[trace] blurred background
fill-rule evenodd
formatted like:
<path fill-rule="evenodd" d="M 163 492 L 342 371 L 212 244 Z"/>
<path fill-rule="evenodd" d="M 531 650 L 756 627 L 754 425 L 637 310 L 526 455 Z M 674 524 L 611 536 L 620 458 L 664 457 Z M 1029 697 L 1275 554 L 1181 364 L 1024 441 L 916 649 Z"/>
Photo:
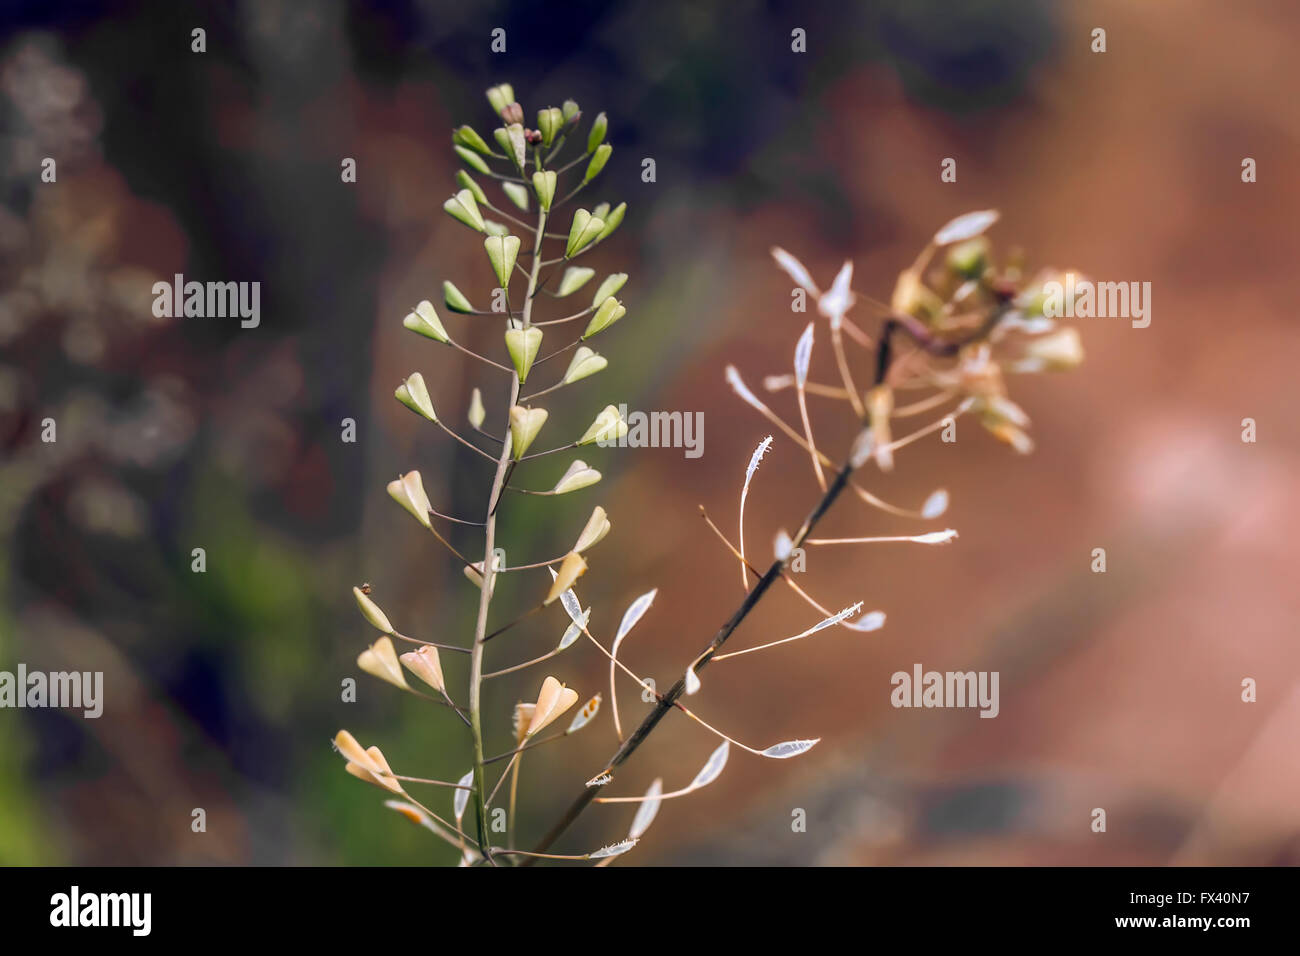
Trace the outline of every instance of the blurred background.
<path fill-rule="evenodd" d="M 349 590 L 367 580 L 399 629 L 426 639 L 465 643 L 478 599 L 453 560 L 385 496 L 384 483 L 417 467 L 436 509 L 461 516 L 482 511 L 482 463 L 392 400 L 393 387 L 418 368 L 444 417 L 459 424 L 483 370 L 401 329 L 402 315 L 449 277 L 480 302 L 492 281 L 478 241 L 439 208 L 454 188 L 453 125 L 495 126 L 483 90 L 510 81 L 528 116 L 572 96 L 588 118 L 607 110 L 614 153 L 593 200 L 628 201 L 627 220 L 588 264 L 629 274 L 626 318 L 599 343 L 611 370 L 554 398 L 550 431 L 581 431 L 601 405 L 704 412 L 705 454 L 690 460 L 678 449 L 590 450 L 603 482 L 571 497 L 512 500 L 500 527 L 513 563 L 563 553 L 597 502 L 614 522 L 578 589 L 605 636 L 634 597 L 657 586 L 656 605 L 624 645 L 627 663 L 667 687 L 741 599 L 736 566 L 698 518 L 702 503 L 732 535 L 745 464 L 770 427 L 731 394 L 721 372 L 734 362 L 752 386 L 786 370 L 805 317 L 789 313 L 790 283 L 767 255 L 775 243 L 798 255 L 825 286 L 846 257 L 856 264 L 854 288 L 882 299 L 937 226 L 968 209 L 1000 208 L 995 243 L 1025 248 L 1029 261 L 1152 286 L 1152 325 L 1080 319 L 1087 361 L 1075 374 L 1014 380 L 1011 395 L 1033 415 L 1037 452 L 1021 458 L 983 433 L 910 446 L 872 491 L 910 507 L 943 485 L 960 541 L 948 548 L 870 546 L 812 560 L 803 584 L 833 609 L 861 600 L 889 615 L 877 634 L 837 632 L 714 668 L 691 709 L 751 745 L 820 735 L 821 746 L 796 761 L 766 761 L 738 752 L 713 787 L 665 807 L 628 864 L 1300 863 L 1300 815 L 1297 468 L 1295 274 L 1300 152 L 1294 4 L 887 0 L 849 5 L 626 3 L 5 2 L 0 62 L 0 669 L 103 670 L 104 717 L 54 710 L 0 710 L 0 861 L 11 864 L 451 864 L 456 854 L 382 806 L 383 795 L 345 774 L 328 741 L 345 726 L 406 774 L 457 779 L 471 759 L 462 726 L 445 712 L 358 673 L 354 658 L 372 640 Z M 607 710 L 593 727 L 522 762 L 523 834 L 540 834 L 615 748 Z M 779 435 L 749 494 L 747 540 L 762 553 L 778 527 L 796 528 L 818 493 L 804 453 Z M 891 708 L 889 675 L 919 662 L 928 669 L 1000 671 L 1001 714 Z M 172 277 L 262 283 L 262 324 L 153 318 L 151 284 Z M 617 793 L 685 785 L 717 741 L 674 713 L 618 776 Z M 810 626 L 810 610 L 780 592 L 733 639 L 739 648 Z M 565 621 L 547 612 L 504 636 L 489 666 L 504 666 L 553 648 Z M 506 751 L 513 702 L 534 697 L 543 672 L 490 684 L 485 730 Z M 608 664 L 580 643 L 546 666 L 586 698 L 606 684 Z M 837 534 L 898 534 L 930 529 L 842 500 L 830 519 Z M 563 843 L 581 851 L 622 837 L 633 808 L 593 807 Z M 838 457 L 852 435 L 835 406 L 816 403 L 820 442 Z M 508 575 L 496 605 L 519 608 L 544 582 Z M 499 348 L 496 332 L 444 315 L 480 352 Z M 646 709 L 627 683 L 619 696 L 625 726 Z M 43 157 L 57 157 L 57 184 L 40 182 Z M 957 182 L 939 182 L 942 158 L 957 159 Z M 1242 158 L 1258 161 L 1258 183 L 1241 183 Z M 340 182 L 341 158 L 357 159 L 357 182 Z M 1107 549 L 1108 573 L 1090 572 L 1095 547 Z M 1107 833 L 1091 832 L 1094 807 L 1107 809 Z M 506 29 L 507 53 L 489 51 L 494 28 Z M 206 53 L 190 52 L 193 28 L 206 29 Z M 40 441 L 44 418 L 57 420 L 57 443 Z M 1240 441 L 1245 417 L 1257 420 L 1258 442 Z M 358 678 L 357 702 L 339 700 L 347 677 Z M 806 30 L 807 53 L 791 52 L 792 29 Z M 1107 52 L 1090 52 L 1095 27 L 1107 30 Z M 190 571 L 194 547 L 206 549 L 207 572 Z M 1258 681 L 1258 702 L 1241 702 L 1246 677 Z M 207 832 L 191 832 L 192 809 L 206 810 Z"/>

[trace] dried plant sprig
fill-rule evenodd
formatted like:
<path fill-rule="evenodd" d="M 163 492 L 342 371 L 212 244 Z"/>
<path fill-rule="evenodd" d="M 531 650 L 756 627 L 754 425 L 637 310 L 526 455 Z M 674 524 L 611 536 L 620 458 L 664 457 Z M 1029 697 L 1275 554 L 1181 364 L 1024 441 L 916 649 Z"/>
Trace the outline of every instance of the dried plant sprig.
<path fill-rule="evenodd" d="M 686 711 L 679 698 L 700 689 L 699 672 L 711 662 L 797 640 L 835 624 L 873 631 L 884 622 L 877 611 L 852 623 L 847 620 L 860 604 L 832 616 L 789 579 L 785 569 L 794 550 L 802 546 L 898 541 L 934 544 L 950 542 L 957 534 L 951 529 L 917 535 L 864 538 L 814 538 L 810 535 L 845 489 L 851 487 L 863 501 L 892 513 L 933 520 L 947 510 L 948 496 L 942 489 L 932 493 L 915 513 L 883 502 L 853 480 L 854 473 L 873 461 L 882 471 L 891 468 L 893 452 L 953 422 L 957 416 L 975 410 L 988 431 L 1022 453 L 1032 447 L 1024 430 L 1029 418 L 1005 394 L 1002 371 L 1029 372 L 1071 368 L 1083 359 L 1077 336 L 1054 330 L 1052 322 L 1034 314 L 1034 292 L 1017 286 L 1015 269 L 999 273 L 989 260 L 982 233 L 997 220 L 997 212 L 983 211 L 959 217 L 941 228 L 900 278 L 878 335 L 866 336 L 844 316 L 859 298 L 851 291 L 852 264 L 842 267 L 829 293 L 821 293 L 803 264 L 782 249 L 772 249 L 778 265 L 818 301 L 818 311 L 827 318 L 843 388 L 821 387 L 817 393 L 847 400 L 864 426 L 842 464 L 836 466 L 816 448 L 805 398 L 812 333 L 807 329 L 796 348 L 795 376 L 768 378 L 769 391 L 794 385 L 803 427 L 801 435 L 748 389 L 732 366 L 726 369 L 726 380 L 740 397 L 809 454 L 822 495 L 794 535 L 778 533 L 775 560 L 749 589 L 743 542 L 743 506 L 759 455 L 752 457 L 741 493 L 741 547 L 733 547 L 710 520 L 709 524 L 739 560 L 747 590 L 741 604 L 637 728 L 620 746 L 601 773 L 592 779 L 535 849 L 544 852 L 592 802 L 653 802 L 690 793 L 692 788 L 631 798 L 602 797 L 599 792 L 614 779 L 614 771 L 626 761 L 672 709 Z M 826 615 L 820 623 L 793 637 L 725 655 L 718 653 L 777 580 L 781 578 Z M 873 351 L 871 386 L 859 397 L 841 330 L 851 327 L 856 344 Z M 896 440 L 891 435 L 890 420 L 941 408 L 956 398 L 959 404 L 934 422 Z M 936 390 L 934 394 L 902 408 L 894 406 L 893 391 L 901 375 L 895 364 L 909 366 L 903 385 Z M 764 756 L 788 757 L 804 752 L 816 741 L 792 741 L 763 751 Z M 1004 324 L 1039 336 L 1011 351 L 1005 350 Z M 916 351 L 895 361 L 894 340 L 901 333 L 911 339 Z M 949 254 L 935 276 L 924 274 L 935 253 L 948 246 Z M 827 484 L 822 466 L 835 467 L 834 478 Z M 1043 333 L 1064 337 L 1044 344 Z"/>
<path fill-rule="evenodd" d="M 382 635 L 357 658 L 360 668 L 401 689 L 451 707 L 469 726 L 473 766 L 457 781 L 393 774 L 378 747 L 364 749 L 345 731 L 335 739 L 350 774 L 410 800 L 387 804 L 459 849 L 461 866 L 549 860 L 590 861 L 601 867 L 637 844 L 665 800 L 686 796 L 718 779 L 733 745 L 756 756 L 783 760 L 809 752 L 820 738 L 790 739 L 765 748 L 751 747 L 709 723 L 680 700 L 702 688 L 700 672 L 711 663 L 796 642 L 833 627 L 868 633 L 884 626 L 884 612 L 862 613 L 862 600 L 834 614 L 791 578 L 787 567 L 798 548 L 876 543 L 945 544 L 957 536 L 952 529 L 906 535 L 813 538 L 814 529 L 845 490 L 887 512 L 929 520 L 946 511 L 948 494 L 939 488 L 916 511 L 884 503 L 860 483 L 869 462 L 887 472 L 897 451 L 948 427 L 961 415 L 974 413 L 991 433 L 1022 451 L 1029 451 L 1028 416 L 1006 395 L 1003 372 L 1025 374 L 1073 366 L 1083 355 L 1076 335 L 1034 312 L 1035 292 L 1016 281 L 1020 272 L 993 268 L 982 233 L 998 218 L 991 210 L 965 215 L 944 226 L 900 276 L 889 305 L 852 290 L 853 264 L 846 261 L 824 293 L 806 268 L 783 249 L 772 250 L 776 263 L 813 297 L 825 320 L 840 386 L 809 381 L 817 323 L 809 323 L 795 345 L 793 374 L 767 378 L 769 392 L 794 387 L 800 427 L 796 429 L 754 395 L 731 366 L 725 376 L 734 391 L 807 454 L 821 497 L 794 534 L 778 530 L 773 561 L 762 573 L 745 556 L 745 504 L 760 461 L 775 441 L 769 435 L 752 454 L 740 492 L 737 548 L 705 514 L 706 521 L 740 564 L 745 599 L 668 692 L 662 694 L 618 657 L 629 632 L 648 614 L 657 592 L 651 589 L 629 605 L 608 648 L 593 635 L 573 585 L 589 569 L 585 553 L 608 533 L 611 523 L 598 505 L 570 551 L 556 558 L 507 568 L 496 545 L 497 515 L 506 489 L 540 499 L 579 492 L 600 482 L 601 472 L 576 459 L 549 490 L 513 483 L 515 472 L 537 458 L 626 436 L 629 427 L 616 406 L 607 404 L 577 440 L 543 451 L 530 451 L 550 415 L 536 400 L 604 371 L 609 361 L 584 343 L 625 317 L 628 309 L 615 297 L 628 279 L 623 272 L 605 277 L 587 307 L 545 320 L 533 315 L 539 295 L 566 299 L 595 277 L 595 269 L 572 264 L 620 225 L 627 205 L 580 207 L 557 232 L 546 229 L 564 206 L 597 178 L 611 156 L 604 113 L 590 126 L 585 152 L 552 168 L 582 117 L 576 103 L 542 109 L 532 130 L 508 83 L 486 94 L 503 125 L 493 131 L 494 149 L 468 125 L 453 132 L 453 149 L 468 168 L 495 181 L 512 207 L 535 217 L 532 223 L 494 203 L 468 172 L 457 173 L 458 192 L 443 205 L 449 216 L 480 235 L 495 284 L 493 311 L 478 310 L 453 282 L 443 281 L 443 302 L 451 313 L 503 321 L 503 361 L 471 351 L 449 333 L 429 300 L 421 301 L 403 320 L 409 330 L 473 358 L 510 378 L 501 422 L 490 429 L 480 389 L 472 389 L 467 418 L 474 432 L 495 444 L 489 453 L 439 418 L 422 373 L 412 372 L 395 390 L 397 400 L 493 465 L 482 521 L 450 517 L 432 508 L 417 470 L 390 482 L 387 492 L 446 548 L 480 592 L 471 646 L 418 641 L 397 632 L 366 586 L 353 591 L 362 616 Z M 576 705 L 580 695 L 554 676 L 546 676 L 533 702 L 515 705 L 512 749 L 485 758 L 482 685 L 485 680 L 514 674 L 554 659 L 582 635 L 609 660 L 610 712 L 619 749 L 533 850 L 516 850 L 515 814 L 523 752 L 566 738 L 595 720 L 603 695 L 591 696 L 561 732 L 542 733 Z M 722 740 L 691 784 L 666 793 L 658 779 L 642 797 L 601 797 L 618 769 L 673 708 Z M 724 654 L 720 649 L 779 578 L 822 617 L 800 633 Z M 626 839 L 587 854 L 547 853 L 557 836 L 592 802 L 639 804 Z M 487 644 L 559 601 L 569 619 L 563 637 L 552 651 L 493 671 L 485 669 Z M 817 447 L 808 395 L 847 402 L 861 430 L 841 464 Z M 489 630 L 497 574 L 543 569 L 551 575 L 549 588 L 521 613 Z M 650 714 L 625 738 L 616 697 L 620 671 L 656 701 Z M 468 704 L 462 708 L 449 695 L 438 648 L 470 654 Z M 434 526 L 430 516 L 482 530 L 483 559 L 468 560 Z M 406 794 L 404 782 L 451 789 L 452 823 Z M 494 846 L 488 831 L 488 809 L 510 780 L 506 846 Z M 521 397 L 521 385 L 553 359 L 572 352 L 566 370 L 554 380 Z M 875 336 L 866 333 L 846 314 L 861 302 L 885 316 Z M 929 412 L 940 416 L 896 439 L 893 421 Z M 870 352 L 863 376 L 871 385 L 859 392 L 850 345 Z M 550 339 L 579 318 L 588 320 L 580 335 L 560 346 Z M 440 702 L 409 685 L 404 669 L 444 696 Z M 932 393 L 899 406 L 893 397 L 900 388 Z M 484 768 L 508 761 L 489 789 Z M 393 639 L 419 645 L 399 657 Z M 546 257 L 547 240 L 563 245 L 561 254 Z M 532 233 L 530 244 L 510 232 L 514 225 Z M 473 804 L 473 837 L 462 825 Z M 562 187 L 559 178 L 577 170 L 578 180 Z M 483 208 L 512 225 L 485 219 Z M 488 161 L 508 163 L 508 171 L 494 170 Z"/>

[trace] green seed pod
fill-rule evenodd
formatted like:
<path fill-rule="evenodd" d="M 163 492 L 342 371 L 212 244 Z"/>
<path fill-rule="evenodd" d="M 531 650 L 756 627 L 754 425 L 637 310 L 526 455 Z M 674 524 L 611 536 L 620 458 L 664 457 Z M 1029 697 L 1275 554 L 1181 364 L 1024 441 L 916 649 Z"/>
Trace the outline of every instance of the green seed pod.
<path fill-rule="evenodd" d="M 602 219 L 594 217 L 585 209 L 578 209 L 575 213 L 566 247 L 566 258 L 571 258 L 596 239 L 605 224 Z"/>
<path fill-rule="evenodd" d="M 501 84 L 487 90 L 486 95 L 493 110 L 499 115 L 510 104 L 516 101 L 511 84 Z"/>
<path fill-rule="evenodd" d="M 602 303 L 595 313 L 582 337 L 586 339 L 607 328 L 626 314 L 626 309 L 615 297 L 609 296 Z"/>
<path fill-rule="evenodd" d="M 511 235 L 504 236 L 490 236 L 485 239 L 484 245 L 492 266 L 501 288 L 507 288 L 511 274 L 514 269 L 520 244 L 519 238 Z"/>
<path fill-rule="evenodd" d="M 617 408 L 612 405 L 607 405 L 599 414 L 577 444 L 584 445 L 602 441 L 606 442 L 615 440 L 627 434 L 628 425 L 621 417 Z"/>
<path fill-rule="evenodd" d="M 555 138 L 563 127 L 565 120 L 562 112 L 559 108 L 551 107 L 539 111 L 537 129 L 541 133 L 543 145 L 547 147 L 551 146 Z"/>
<path fill-rule="evenodd" d="M 487 199 L 486 195 L 476 181 L 463 170 L 458 170 L 456 174 L 456 182 L 463 188 L 469 190 L 477 202 L 483 204 L 487 204 Z"/>
<path fill-rule="evenodd" d="M 564 384 L 571 384 L 596 373 L 607 367 L 608 363 L 606 359 L 585 346 L 580 346 L 576 351 L 572 360 L 562 379 Z"/>
<path fill-rule="evenodd" d="M 472 313 L 476 311 L 471 303 L 451 281 L 443 281 L 444 304 L 449 310 L 463 314 Z"/>
<path fill-rule="evenodd" d="M 608 160 L 612 152 L 612 147 L 608 144 L 601 144 L 593 153 L 584 176 L 584 182 L 589 182 L 597 176 L 602 171 Z"/>
<path fill-rule="evenodd" d="M 485 224 L 472 191 L 467 188 L 461 190 L 454 196 L 446 201 L 443 206 L 444 210 L 454 218 L 479 232 L 485 231 Z"/>
<path fill-rule="evenodd" d="M 600 481 L 601 477 L 600 472 L 588 466 L 582 460 L 575 460 L 566 471 L 551 491 L 552 495 L 561 495 L 590 486 Z"/>
<path fill-rule="evenodd" d="M 595 269 L 571 266 L 566 268 L 565 272 L 561 278 L 557 293 L 557 297 L 564 297 L 576 291 L 588 282 L 595 275 Z"/>
<path fill-rule="evenodd" d="M 515 458 L 522 458 L 537 436 L 548 417 L 548 412 L 541 408 L 528 408 L 521 406 L 515 406 L 510 409 L 509 415 L 511 440 Z"/>
<path fill-rule="evenodd" d="M 486 174 L 490 172 L 489 168 L 482 158 L 476 152 L 461 146 L 454 146 L 454 150 L 461 159 L 464 162 L 473 169 L 481 173 Z"/>
<path fill-rule="evenodd" d="M 525 212 L 529 211 L 529 192 L 527 188 L 521 184 L 515 183 L 503 183 L 502 188 L 510 200 L 518 207 Z"/>
<path fill-rule="evenodd" d="M 509 329 L 505 334 L 506 346 L 521 383 L 525 381 L 539 351 L 543 336 L 542 330 L 535 326 L 524 329 Z"/>
<path fill-rule="evenodd" d="M 481 427 L 485 419 L 485 409 L 483 405 L 481 393 L 479 388 L 475 387 L 472 391 L 470 407 L 467 414 L 468 421 L 476 429 Z"/>
<path fill-rule="evenodd" d="M 407 314 L 403 321 L 404 327 L 410 330 L 444 344 L 448 344 L 450 340 L 431 303 L 424 299 L 417 306 L 415 310 Z"/>
<path fill-rule="evenodd" d="M 417 372 L 412 374 L 395 390 L 395 396 L 401 403 L 430 421 L 436 422 L 437 418 L 425 383 L 421 374 Z"/>
<path fill-rule="evenodd" d="M 624 202 L 615 207 L 604 220 L 604 224 L 597 237 L 597 241 L 603 240 L 615 230 L 622 223 L 626 210 L 626 203 Z"/>
<path fill-rule="evenodd" d="M 483 155 L 491 155 L 491 151 L 488 145 L 474 129 L 467 125 L 463 125 L 454 131 L 452 137 L 454 145 L 465 147 Z"/>
<path fill-rule="evenodd" d="M 538 198 L 539 205 L 543 211 L 549 212 L 553 201 L 557 183 L 557 173 L 553 170 L 533 172 L 532 179 L 534 190 Z"/>
<path fill-rule="evenodd" d="M 607 130 L 607 119 L 606 114 L 602 111 L 594 120 L 589 134 L 587 148 L 588 153 L 594 153 L 599 146 L 603 143 Z"/>
<path fill-rule="evenodd" d="M 382 610 L 361 588 L 353 587 L 354 596 L 360 610 L 367 621 L 378 630 L 386 634 L 393 634 L 393 628 L 388 618 Z"/>
<path fill-rule="evenodd" d="M 592 307 L 599 307 L 606 299 L 615 294 L 623 287 L 629 276 L 625 273 L 615 273 L 606 277 L 599 286 L 592 300 Z"/>

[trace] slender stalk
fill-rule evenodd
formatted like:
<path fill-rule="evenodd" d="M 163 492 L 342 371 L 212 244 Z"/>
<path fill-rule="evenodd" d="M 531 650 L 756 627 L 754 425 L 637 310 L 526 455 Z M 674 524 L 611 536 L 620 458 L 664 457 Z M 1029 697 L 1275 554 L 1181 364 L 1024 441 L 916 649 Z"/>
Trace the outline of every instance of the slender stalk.
<path fill-rule="evenodd" d="M 494 560 L 496 518 L 495 503 L 503 485 L 511 450 L 509 426 L 507 421 L 506 438 L 493 482 L 485 523 L 483 567 L 480 600 L 471 658 L 469 700 L 470 721 L 474 756 L 473 779 L 473 796 L 479 845 L 485 849 L 490 847 L 487 834 L 486 791 L 484 775 L 484 754 L 481 715 L 481 694 L 483 673 L 484 640 L 487 631 L 488 615 L 495 574 Z M 519 387 L 518 375 L 512 375 L 510 406 L 516 403 Z M 491 863 L 490 853 L 485 854 Z"/>
<path fill-rule="evenodd" d="M 732 615 L 720 628 L 692 668 L 697 674 L 708 664 L 776 581 L 782 577 L 784 562 L 778 559 L 773 562 Z M 651 712 L 617 750 L 600 776 L 611 773 L 634 753 L 685 692 L 685 677 L 678 679 L 666 694 L 662 695 Z M 796 548 L 804 544 L 817 524 L 849 484 L 854 469 L 850 459 L 840 467 L 834 478 L 793 539 L 791 547 Z M 919 341 L 924 341 L 925 330 L 917 329 L 906 318 L 890 318 L 885 324 L 877 346 L 873 385 L 880 385 L 886 380 L 892 357 L 891 345 L 892 333 L 900 328 Z M 572 824 L 599 794 L 606 784 L 587 786 L 535 847 L 535 854 L 547 850 Z M 979 334 L 990 332 L 1005 313 L 1005 302 L 986 322 Z M 941 354 L 956 350 L 956 345 L 925 343 L 930 350 Z M 529 866 L 533 857 L 525 859 L 520 865 Z"/>
<path fill-rule="evenodd" d="M 510 469 L 513 444 L 507 419 L 505 434 L 490 494 L 484 525 L 484 558 L 480 599 L 471 659 L 469 701 L 470 721 L 474 755 L 473 780 L 473 795 L 479 844 L 489 862 L 495 865 L 487 830 L 487 807 L 482 726 L 482 695 L 484 650 L 488 634 L 488 616 L 495 573 L 494 558 L 497 506 Z M 533 296 L 541 266 L 539 256 L 545 230 L 546 212 L 539 210 L 527 290 L 521 315 L 523 327 L 529 326 Z M 509 408 L 517 404 L 520 390 L 519 376 L 512 369 Z"/>
<path fill-rule="evenodd" d="M 785 563 L 777 559 L 746 595 L 742 603 L 717 632 L 693 669 L 698 673 L 707 665 L 781 575 Z M 658 701 L 654 708 L 637 729 L 630 734 L 610 760 L 604 773 L 610 773 L 628 759 L 644 741 L 685 692 L 685 677 L 679 679 Z M 809 515 L 793 541 L 793 547 L 799 547 L 846 487 L 854 468 L 847 461 L 840 469 L 819 502 Z M 599 794 L 606 784 L 587 787 L 560 819 L 536 845 L 534 852 L 541 853 L 551 846 Z M 519 865 L 530 865 L 527 859 Z"/>

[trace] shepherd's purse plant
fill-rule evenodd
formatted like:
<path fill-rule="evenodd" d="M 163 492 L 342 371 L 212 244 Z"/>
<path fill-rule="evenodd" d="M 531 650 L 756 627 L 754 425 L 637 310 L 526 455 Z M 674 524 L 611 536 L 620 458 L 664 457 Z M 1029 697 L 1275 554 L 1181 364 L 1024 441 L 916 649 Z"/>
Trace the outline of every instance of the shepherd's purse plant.
<path fill-rule="evenodd" d="M 608 361 L 586 344 L 626 315 L 618 294 L 629 277 L 619 272 L 602 278 L 588 304 L 558 309 L 569 314 L 543 318 L 539 307 L 547 300 L 572 300 L 597 274 L 574 262 L 608 237 L 624 219 L 625 203 L 564 210 L 598 178 L 612 153 L 603 112 L 579 135 L 582 113 L 573 101 L 540 110 L 531 129 L 509 84 L 486 92 L 501 125 L 493 133 L 495 148 L 468 125 L 453 131 L 453 148 L 464 165 L 445 211 L 480 236 L 496 283 L 490 308 L 478 308 L 452 281 L 443 282 L 443 309 L 475 321 L 498 321 L 503 336 L 501 361 L 471 351 L 451 333 L 431 301 L 420 301 L 404 319 L 406 329 L 487 365 L 505 399 L 499 419 L 489 423 L 482 392 L 473 388 L 466 414 L 468 434 L 448 425 L 435 409 L 421 372 L 413 372 L 396 388 L 396 399 L 484 459 L 485 485 L 481 515 L 455 518 L 434 508 L 415 469 L 390 482 L 387 493 L 444 547 L 478 592 L 473 639 L 430 642 L 398 631 L 367 585 L 353 589 L 361 614 L 381 634 L 357 659 L 362 671 L 443 706 L 471 738 L 472 765 L 457 781 L 397 774 L 377 746 L 364 747 L 345 729 L 333 740 L 348 772 L 390 793 L 387 805 L 458 849 L 461 865 L 526 865 L 539 860 L 610 862 L 636 845 L 666 800 L 685 797 L 720 776 L 734 747 L 762 758 L 785 759 L 809 752 L 819 739 L 798 738 L 752 747 L 707 722 L 682 702 L 702 688 L 701 673 L 711 664 L 798 641 L 835 627 L 859 634 L 881 629 L 886 615 L 859 602 L 834 613 L 789 573 L 792 557 L 808 549 L 899 542 L 939 545 L 957 538 L 953 528 L 889 537 L 815 537 L 813 533 L 845 490 L 871 508 L 930 522 L 947 511 L 947 491 L 935 490 L 916 510 L 890 504 L 868 490 L 869 469 L 892 470 L 895 452 L 918 440 L 955 428 L 958 417 L 975 416 L 986 431 L 1022 453 L 1032 450 L 1027 415 L 1008 395 L 1004 376 L 1072 368 L 1083 359 L 1078 333 L 1043 315 L 1044 287 L 1052 273 L 1026 278 L 1018 261 L 995 265 L 985 233 L 998 217 L 994 211 L 969 212 L 944 226 L 901 274 L 888 304 L 854 292 L 848 261 L 824 292 L 798 260 L 778 247 L 772 255 L 825 320 L 837 382 L 815 382 L 810 376 L 817 323 L 809 323 L 795 345 L 791 372 L 766 377 L 766 392 L 793 394 L 795 426 L 749 388 L 733 366 L 725 370 L 731 388 L 807 458 L 819 495 L 794 533 L 775 528 L 772 559 L 764 566 L 752 564 L 745 534 L 745 502 L 760 461 L 775 443 L 770 435 L 754 450 L 743 476 L 734 544 L 706 512 L 703 519 L 738 565 L 741 593 L 738 607 L 664 693 L 619 657 L 630 631 L 650 612 L 657 591 L 647 591 L 629 605 L 608 644 L 599 638 L 575 590 L 590 551 L 610 532 L 610 516 L 597 504 L 566 554 L 529 564 L 506 566 L 497 533 L 499 508 L 585 490 L 601 481 L 601 473 L 576 456 L 549 490 L 530 487 L 538 459 L 616 442 L 628 429 L 615 405 L 593 403 L 593 421 L 583 433 L 545 451 L 531 451 L 549 419 L 541 398 L 602 372 Z M 515 823 L 523 756 L 593 725 L 604 693 L 590 695 L 560 731 L 557 722 L 580 702 L 580 694 L 548 674 L 513 708 L 510 737 L 488 747 L 482 698 L 485 681 L 538 672 L 582 639 L 609 661 L 609 711 L 618 748 L 602 768 L 587 780 L 561 818 L 525 851 Z M 660 778 L 642 795 L 605 796 L 623 765 L 672 709 L 720 740 L 696 776 L 666 791 Z M 779 583 L 808 604 L 819 618 L 802 632 L 723 654 L 723 648 L 771 588 Z M 587 853 L 550 852 L 567 828 L 593 803 L 636 805 L 625 836 Z M 511 631 L 556 607 L 561 638 L 551 652 L 489 670 L 487 654 L 508 644 Z M 809 398 L 833 404 L 857 423 L 858 437 L 839 458 L 825 454 L 815 438 Z M 541 574 L 534 603 L 500 622 L 491 611 L 498 578 L 513 572 Z M 653 707 L 638 726 L 624 730 L 616 695 L 619 679 L 633 682 Z M 439 528 L 455 523 L 481 531 L 481 554 L 463 555 Z M 468 656 L 468 687 L 449 688 L 442 665 L 442 652 Z M 883 320 L 870 332 L 847 314 L 859 303 L 878 312 Z M 932 421 L 898 438 L 893 434 L 899 421 L 928 414 Z M 422 801 L 408 791 L 417 786 L 447 795 Z M 580 327 L 576 338 L 554 347 L 553 339 Z M 502 195 L 495 204 L 473 173 Z M 539 373 L 552 369 L 551 384 L 538 386 Z M 411 684 L 408 672 L 433 693 Z"/>

